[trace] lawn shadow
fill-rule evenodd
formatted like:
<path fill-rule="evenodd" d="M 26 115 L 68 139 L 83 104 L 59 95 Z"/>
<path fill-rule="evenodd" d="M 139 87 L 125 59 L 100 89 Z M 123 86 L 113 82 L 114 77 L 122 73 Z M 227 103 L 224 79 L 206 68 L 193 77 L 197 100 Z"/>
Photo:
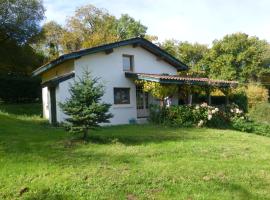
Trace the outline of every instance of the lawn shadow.
<path fill-rule="evenodd" d="M 198 134 L 196 135 L 190 133 L 195 129 L 193 128 L 180 128 L 182 129 L 176 128 L 163 127 L 155 125 L 123 125 L 121 126 L 117 126 L 105 127 L 95 131 L 92 134 L 90 133 L 87 141 L 91 143 L 100 144 L 107 144 L 120 143 L 128 146 L 133 145 L 144 145 L 150 143 L 161 143 L 171 141 L 179 141 L 198 140 L 204 138 Z M 205 129 L 196 129 L 196 132 L 199 133 L 205 132 Z"/>
<path fill-rule="evenodd" d="M 267 198 L 264 196 L 255 195 L 253 194 L 242 186 L 238 184 L 227 182 L 224 183 L 216 182 L 217 185 L 218 183 L 221 187 L 230 192 L 231 195 L 232 193 L 233 199 L 245 200 L 249 199 L 247 200 L 259 199 L 270 200 L 269 198 Z"/>
<path fill-rule="evenodd" d="M 61 194 L 54 194 L 49 192 L 49 189 L 48 191 L 42 190 L 37 193 L 34 193 L 30 194 L 23 199 L 28 200 L 42 200 L 40 199 L 45 200 L 61 200 L 74 199 L 75 197 L 65 195 Z"/>

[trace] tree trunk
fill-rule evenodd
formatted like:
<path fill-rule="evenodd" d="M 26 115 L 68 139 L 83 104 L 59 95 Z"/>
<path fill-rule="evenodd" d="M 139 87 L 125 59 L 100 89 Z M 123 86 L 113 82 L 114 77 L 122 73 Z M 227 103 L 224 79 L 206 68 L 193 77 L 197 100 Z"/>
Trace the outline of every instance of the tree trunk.
<path fill-rule="evenodd" d="M 87 135 L 88 131 L 86 128 L 83 132 L 83 140 L 87 141 L 85 140 L 87 140 L 88 133 Z"/>

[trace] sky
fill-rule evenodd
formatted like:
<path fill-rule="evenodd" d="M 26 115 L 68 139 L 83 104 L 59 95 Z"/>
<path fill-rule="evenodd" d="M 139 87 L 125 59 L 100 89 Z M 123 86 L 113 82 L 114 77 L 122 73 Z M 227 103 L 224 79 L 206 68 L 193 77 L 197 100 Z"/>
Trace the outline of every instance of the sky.
<path fill-rule="evenodd" d="M 66 16 L 72 16 L 78 7 L 88 4 L 92 4 L 97 7 L 104 8 L 110 13 L 120 18 L 121 14 L 128 14 L 148 27 L 147 33 L 158 37 L 161 42 L 167 39 L 174 39 L 181 41 L 198 42 L 204 44 L 211 44 L 214 39 L 221 39 L 224 35 L 239 32 L 243 32 L 266 40 L 270 43 L 270 0 L 43 0 L 46 11 L 46 21 L 53 20 L 61 24 L 65 24 Z"/>

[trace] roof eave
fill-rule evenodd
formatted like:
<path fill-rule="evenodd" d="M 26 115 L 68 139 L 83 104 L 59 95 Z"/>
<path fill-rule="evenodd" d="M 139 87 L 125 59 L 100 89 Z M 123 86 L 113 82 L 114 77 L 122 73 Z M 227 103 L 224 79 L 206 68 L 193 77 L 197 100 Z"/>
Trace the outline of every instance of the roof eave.
<path fill-rule="evenodd" d="M 54 67 L 68 60 L 73 59 L 90 54 L 96 53 L 123 46 L 134 44 L 140 44 L 141 46 L 154 54 L 156 54 L 163 55 L 165 60 L 179 70 L 187 70 L 188 66 L 183 63 L 156 45 L 145 39 L 141 38 L 133 38 L 131 39 L 117 42 L 109 44 L 102 45 L 100 46 L 82 50 L 64 55 L 63 55 L 47 64 L 35 70 L 32 74 L 32 76 L 37 76 Z"/>

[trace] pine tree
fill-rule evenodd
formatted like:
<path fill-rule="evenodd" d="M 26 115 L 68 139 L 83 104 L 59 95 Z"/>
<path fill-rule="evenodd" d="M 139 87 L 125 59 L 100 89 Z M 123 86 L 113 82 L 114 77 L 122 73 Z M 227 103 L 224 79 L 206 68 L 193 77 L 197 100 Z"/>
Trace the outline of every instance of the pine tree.
<path fill-rule="evenodd" d="M 104 94 L 104 86 L 98 82 L 99 78 L 92 78 L 89 72 L 85 72 L 82 78 L 79 78 L 79 80 L 75 80 L 73 85 L 72 83 L 69 90 L 71 97 L 65 102 L 59 104 L 64 113 L 68 115 L 67 122 L 66 124 L 69 132 L 76 133 L 83 133 L 83 139 L 86 141 L 89 130 L 93 129 L 99 126 L 100 123 L 108 123 L 110 118 L 112 117 L 112 114 L 108 112 L 111 105 L 101 102 L 101 98 Z"/>

